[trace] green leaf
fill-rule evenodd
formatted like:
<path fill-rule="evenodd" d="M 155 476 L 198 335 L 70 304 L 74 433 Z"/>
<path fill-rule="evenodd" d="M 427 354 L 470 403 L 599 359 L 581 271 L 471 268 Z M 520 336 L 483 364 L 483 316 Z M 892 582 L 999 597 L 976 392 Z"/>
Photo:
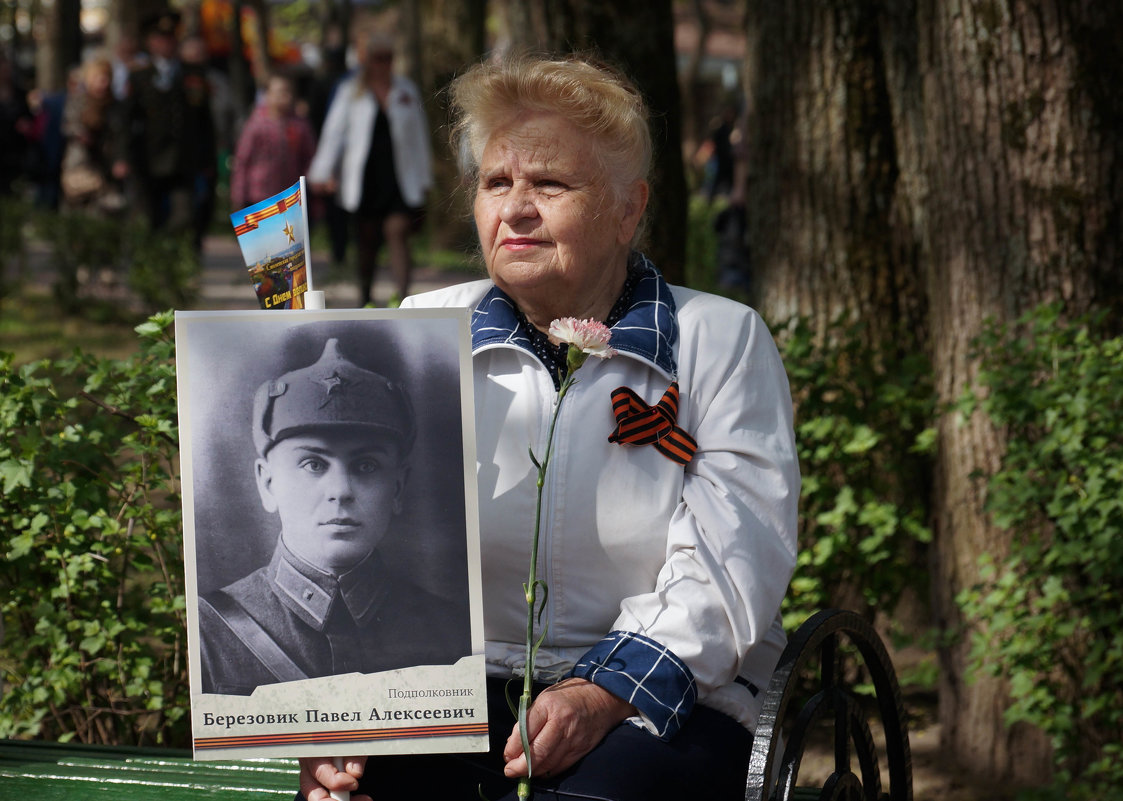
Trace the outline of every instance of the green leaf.
<path fill-rule="evenodd" d="M 0 462 L 0 478 L 3 482 L 3 494 L 10 494 L 19 487 L 30 488 L 33 470 L 33 465 L 29 462 L 8 459 Z"/>
<path fill-rule="evenodd" d="M 22 532 L 11 537 L 9 541 L 10 547 L 8 551 L 8 559 L 13 560 L 20 559 L 28 555 L 32 550 L 34 543 L 34 538 L 30 532 Z"/>
<path fill-rule="evenodd" d="M 843 449 L 844 452 L 851 455 L 868 452 L 878 444 L 880 438 L 868 425 L 859 425 L 854 431 L 851 439 L 846 444 Z"/>

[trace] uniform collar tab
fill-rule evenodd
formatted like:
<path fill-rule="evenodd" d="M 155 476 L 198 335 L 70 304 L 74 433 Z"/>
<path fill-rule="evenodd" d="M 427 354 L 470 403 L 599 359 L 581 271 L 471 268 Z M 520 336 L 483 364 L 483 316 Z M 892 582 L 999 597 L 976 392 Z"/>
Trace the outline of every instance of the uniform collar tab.
<path fill-rule="evenodd" d="M 379 555 L 375 552 L 342 576 L 338 577 L 318 569 L 291 552 L 283 542 L 279 542 L 268 570 L 279 591 L 280 600 L 301 619 L 318 631 L 323 631 L 336 603 L 343 603 L 357 624 L 364 626 L 376 612 L 385 589 L 385 580 Z"/>

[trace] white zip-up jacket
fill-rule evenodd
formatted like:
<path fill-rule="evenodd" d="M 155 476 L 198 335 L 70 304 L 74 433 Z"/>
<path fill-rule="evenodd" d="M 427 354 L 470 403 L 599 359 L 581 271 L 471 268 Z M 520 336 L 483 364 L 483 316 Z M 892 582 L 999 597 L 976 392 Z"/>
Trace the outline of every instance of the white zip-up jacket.
<path fill-rule="evenodd" d="M 771 335 L 756 312 L 731 300 L 666 284 L 645 256 L 633 254 L 633 266 L 645 271 L 634 291 L 630 310 L 613 327 L 614 358 L 586 360 L 562 405 L 546 480 L 538 570 L 548 585 L 548 633 L 536 661 L 536 677 L 549 681 L 570 673 L 588 678 L 636 705 L 642 715 L 635 723 L 666 739 L 674 735 L 696 700 L 755 728 L 761 697 L 786 641 L 778 612 L 796 562 L 796 517 L 800 483 L 787 378 Z M 520 675 L 524 665 L 526 606 L 523 592 L 534 522 L 537 472 L 527 448 L 541 456 L 556 394 L 553 381 L 517 322 L 510 299 L 485 279 L 408 298 L 403 307 L 468 307 L 474 309 L 472 327 L 486 656 L 491 675 Z M 697 440 L 698 450 L 685 469 L 650 446 L 621 445 L 607 441 L 616 424 L 610 393 L 625 385 L 653 406 L 677 377 L 681 393 L 677 424 Z"/>
<path fill-rule="evenodd" d="M 339 83 L 325 119 L 317 149 L 308 171 L 308 182 L 315 184 L 334 178 L 338 180 L 337 200 L 340 206 L 350 212 L 357 211 L 361 200 L 364 172 L 377 113 L 381 111 L 388 116 L 396 176 L 403 201 L 410 207 L 423 207 L 432 179 L 429 131 L 423 104 L 416 86 L 404 76 L 394 76 L 386 107 L 381 109 L 372 91 L 358 84 L 359 77 L 353 76 Z"/>

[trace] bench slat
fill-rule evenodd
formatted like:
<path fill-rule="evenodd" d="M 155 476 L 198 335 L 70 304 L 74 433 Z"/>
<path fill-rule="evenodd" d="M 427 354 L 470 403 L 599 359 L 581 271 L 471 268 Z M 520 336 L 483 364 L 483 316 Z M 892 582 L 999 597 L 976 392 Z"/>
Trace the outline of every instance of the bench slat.
<path fill-rule="evenodd" d="M 72 801 L 76 798 L 151 798 L 154 790 L 159 790 L 161 801 L 185 801 L 216 798 L 258 798 L 268 801 L 295 797 L 298 781 L 297 761 L 280 759 L 213 762 L 195 762 L 188 752 L 166 749 L 135 749 L 6 740 L 0 742 L 0 781 L 6 798 L 28 797 L 50 801 Z"/>

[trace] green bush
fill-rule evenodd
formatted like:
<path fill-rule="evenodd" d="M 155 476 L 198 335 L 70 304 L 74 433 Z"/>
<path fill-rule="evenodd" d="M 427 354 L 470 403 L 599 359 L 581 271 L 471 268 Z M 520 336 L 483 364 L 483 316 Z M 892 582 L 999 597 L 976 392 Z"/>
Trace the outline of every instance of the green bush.
<path fill-rule="evenodd" d="M 17 294 L 27 276 L 26 252 L 27 238 L 26 224 L 31 212 L 30 204 L 15 197 L 2 197 L 0 201 L 0 304 L 7 298 Z"/>
<path fill-rule="evenodd" d="M 118 219 L 70 211 L 56 213 L 38 212 L 34 218 L 35 234 L 51 247 L 51 263 L 55 271 L 54 296 L 66 313 L 78 314 L 104 308 L 121 307 L 116 298 L 100 304 L 97 289 L 118 286 L 129 289 L 145 314 L 167 308 L 183 308 L 192 302 L 198 292 L 200 264 L 190 234 L 151 230 L 143 219 Z"/>
<path fill-rule="evenodd" d="M 776 327 L 796 406 L 796 434 L 802 477 L 799 554 L 796 572 L 785 605 L 785 623 L 789 630 L 815 611 L 830 606 L 843 606 L 872 617 L 874 610 L 892 612 L 906 590 L 916 590 L 926 600 L 928 526 L 928 453 L 934 442 L 933 418 L 935 405 L 928 361 L 919 354 L 898 355 L 890 344 L 871 348 L 865 327 L 839 319 L 822 332 L 814 332 L 807 318 Z"/>
<path fill-rule="evenodd" d="M 124 225 L 121 259 L 126 266 L 126 281 L 129 288 L 141 300 L 146 311 L 151 312 L 161 309 L 189 307 L 195 300 L 201 280 L 201 267 L 199 255 L 189 233 L 173 234 L 150 230 L 143 222 Z"/>
<path fill-rule="evenodd" d="M 713 225 L 717 215 L 724 206 L 726 202 L 711 203 L 699 194 L 692 194 L 689 200 L 688 205 L 686 260 L 684 267 L 685 285 L 701 291 L 723 294 L 719 289 L 717 260 L 718 252 L 718 237 Z"/>
<path fill-rule="evenodd" d="M 0 536 L 5 557 L 0 573 L 0 606 L 6 637 L 0 648 L 0 737 L 35 737 L 105 744 L 186 744 L 188 701 L 175 394 L 174 345 L 168 328 L 173 315 L 166 313 L 137 328 L 144 341 L 140 354 L 124 362 L 79 355 L 63 360 L 15 367 L 10 355 L 0 355 Z"/>
<path fill-rule="evenodd" d="M 985 558 L 982 567 L 983 582 L 959 595 L 965 614 L 978 625 L 973 645 L 973 667 L 1008 680 L 1013 701 L 1006 713 L 1007 722 L 1028 721 L 1051 736 L 1056 758 L 1056 793 L 1070 799 L 1110 798 L 1123 784 L 1123 636 L 1120 614 L 1123 603 L 1123 338 L 1106 338 L 1093 318 L 1065 325 L 1058 306 L 1045 306 L 1013 326 L 989 325 L 974 345 L 980 366 L 978 393 L 965 396 L 960 409 L 969 414 L 979 405 L 1007 435 L 1008 443 L 998 471 L 988 478 L 987 508 L 996 525 L 1013 533 L 1011 552 L 1002 559 Z"/>

